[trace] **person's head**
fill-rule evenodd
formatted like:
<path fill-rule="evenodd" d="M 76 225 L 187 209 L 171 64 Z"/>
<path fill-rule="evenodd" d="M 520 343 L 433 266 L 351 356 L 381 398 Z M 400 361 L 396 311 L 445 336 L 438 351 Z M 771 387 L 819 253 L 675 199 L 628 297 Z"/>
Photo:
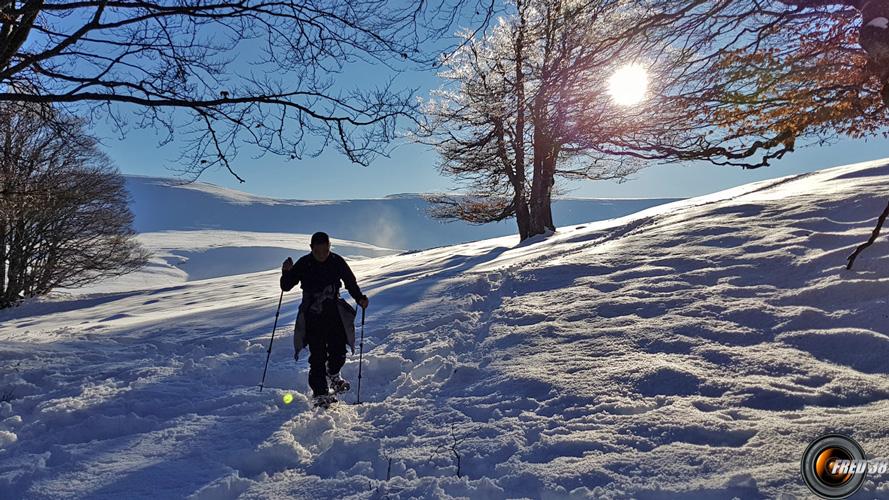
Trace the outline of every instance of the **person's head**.
<path fill-rule="evenodd" d="M 328 235 L 324 232 L 319 231 L 313 234 L 310 241 L 310 246 L 312 253 L 316 260 L 323 262 L 329 256 L 330 248 L 330 241 Z"/>

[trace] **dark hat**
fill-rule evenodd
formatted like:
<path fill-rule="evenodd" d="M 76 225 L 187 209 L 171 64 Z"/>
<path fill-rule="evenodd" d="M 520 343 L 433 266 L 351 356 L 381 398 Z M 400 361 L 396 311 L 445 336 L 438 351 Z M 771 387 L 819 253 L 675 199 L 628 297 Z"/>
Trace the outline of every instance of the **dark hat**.
<path fill-rule="evenodd" d="M 314 233 L 311 237 L 310 245 L 314 245 L 320 243 L 329 243 L 329 238 L 328 234 L 324 232 L 319 231 Z"/>

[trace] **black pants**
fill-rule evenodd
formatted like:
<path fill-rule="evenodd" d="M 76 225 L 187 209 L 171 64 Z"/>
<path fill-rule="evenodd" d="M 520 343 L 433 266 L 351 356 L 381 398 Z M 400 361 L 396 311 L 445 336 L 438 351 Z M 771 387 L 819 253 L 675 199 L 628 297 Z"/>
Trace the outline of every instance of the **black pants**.
<path fill-rule="evenodd" d="M 337 374 L 345 363 L 347 354 L 346 348 L 347 342 L 345 330 L 335 300 L 331 299 L 323 302 L 322 314 L 315 314 L 308 310 L 306 312 L 306 338 L 310 353 L 308 360 L 309 364 L 309 384 L 313 392 L 313 396 L 328 394 L 327 374 Z"/>

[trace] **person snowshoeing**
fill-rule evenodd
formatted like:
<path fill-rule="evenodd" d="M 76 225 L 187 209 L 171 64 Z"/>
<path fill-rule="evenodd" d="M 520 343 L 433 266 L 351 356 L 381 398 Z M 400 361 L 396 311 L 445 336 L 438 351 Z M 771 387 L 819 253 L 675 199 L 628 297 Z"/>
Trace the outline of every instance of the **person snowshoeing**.
<path fill-rule="evenodd" d="M 335 394 L 349 390 L 350 384 L 339 373 L 346 360 L 346 345 L 350 345 L 353 355 L 355 348 L 355 332 L 354 321 L 357 311 L 339 296 L 341 280 L 352 297 L 361 307 L 367 309 L 368 297 L 361 292 L 353 273 L 343 257 L 330 251 L 329 235 L 319 231 L 312 235 L 310 244 L 311 252 L 298 259 L 294 264 L 290 256 L 283 262 L 280 283 L 282 291 L 290 291 L 297 283 L 301 283 L 303 294 L 294 329 L 294 359 L 298 360 L 300 351 L 306 344 L 310 348 L 308 380 L 316 406 L 327 406 L 336 400 Z"/>

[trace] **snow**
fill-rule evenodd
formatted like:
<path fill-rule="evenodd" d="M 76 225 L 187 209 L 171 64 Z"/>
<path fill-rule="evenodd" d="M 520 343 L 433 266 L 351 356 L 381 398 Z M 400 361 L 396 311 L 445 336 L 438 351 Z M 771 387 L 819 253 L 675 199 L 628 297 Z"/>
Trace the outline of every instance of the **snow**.
<path fill-rule="evenodd" d="M 799 459 L 810 440 L 826 431 L 850 433 L 872 458 L 889 456 L 885 419 L 889 411 L 889 294 L 889 243 L 884 236 L 861 256 L 853 272 L 844 269 L 846 255 L 868 236 L 889 195 L 889 158 L 750 184 L 703 197 L 678 201 L 615 219 L 567 226 L 518 245 L 515 235 L 349 261 L 370 301 L 366 318 L 360 405 L 354 405 L 359 355 L 351 356 L 342 373 L 354 386 L 338 406 L 326 412 L 310 408 L 306 356 L 294 363 L 291 332 L 299 294 L 286 293 L 263 393 L 258 388 L 278 299 L 278 270 L 214 277 L 140 290 L 34 300 L 0 314 L 0 390 L 13 389 L 15 398 L 0 407 L 0 497 L 7 498 L 639 498 L 786 498 L 811 496 L 799 477 Z M 888 476 L 870 475 L 860 498 L 889 498 Z"/>
<path fill-rule="evenodd" d="M 397 194 L 378 199 L 350 200 L 297 200 L 266 198 L 202 182 L 182 183 L 173 179 L 130 175 L 125 178 L 138 241 L 153 254 L 144 270 L 85 286 L 57 289 L 54 293 L 72 297 L 85 296 L 105 292 L 119 292 L 173 286 L 190 281 L 277 269 L 286 255 L 296 256 L 308 253 L 310 236 L 314 231 L 323 230 L 330 233 L 334 251 L 350 259 L 396 254 L 406 248 L 417 249 L 515 233 L 515 224 L 511 221 L 480 226 L 459 222 L 443 222 L 431 220 L 426 216 L 426 204 L 418 194 Z M 554 216 L 557 221 L 600 220 L 634 212 L 673 199 L 595 199 L 563 198 L 554 203 Z"/>
<path fill-rule="evenodd" d="M 153 254 L 144 270 L 86 286 L 57 289 L 56 293 L 71 297 L 86 296 L 103 292 L 119 292 L 173 286 L 190 281 L 277 269 L 286 255 L 308 254 L 310 235 L 319 229 L 330 233 L 334 251 L 350 259 L 396 254 L 405 249 L 418 249 L 515 233 L 515 222 L 508 221 L 480 226 L 461 222 L 443 222 L 431 220 L 426 215 L 427 206 L 419 194 L 403 193 L 376 199 L 341 200 L 294 200 L 262 197 L 202 182 L 184 183 L 169 178 L 129 175 L 125 177 L 138 240 Z M 563 198 L 554 203 L 554 220 L 566 222 L 607 219 L 673 200 L 669 199 L 597 199 Z"/>
<path fill-rule="evenodd" d="M 59 288 L 57 293 L 79 296 L 105 292 L 123 292 L 142 289 L 174 286 L 185 282 L 232 275 L 253 273 L 280 267 L 282 261 L 289 255 L 295 260 L 310 251 L 309 242 L 312 234 L 239 231 L 221 229 L 205 229 L 201 230 L 173 230 L 139 233 L 135 238 L 152 253 L 147 266 L 141 270 L 119 277 L 104 280 L 98 283 L 76 288 Z M 349 259 L 395 254 L 400 251 L 360 242 L 331 238 L 331 249 Z"/>

